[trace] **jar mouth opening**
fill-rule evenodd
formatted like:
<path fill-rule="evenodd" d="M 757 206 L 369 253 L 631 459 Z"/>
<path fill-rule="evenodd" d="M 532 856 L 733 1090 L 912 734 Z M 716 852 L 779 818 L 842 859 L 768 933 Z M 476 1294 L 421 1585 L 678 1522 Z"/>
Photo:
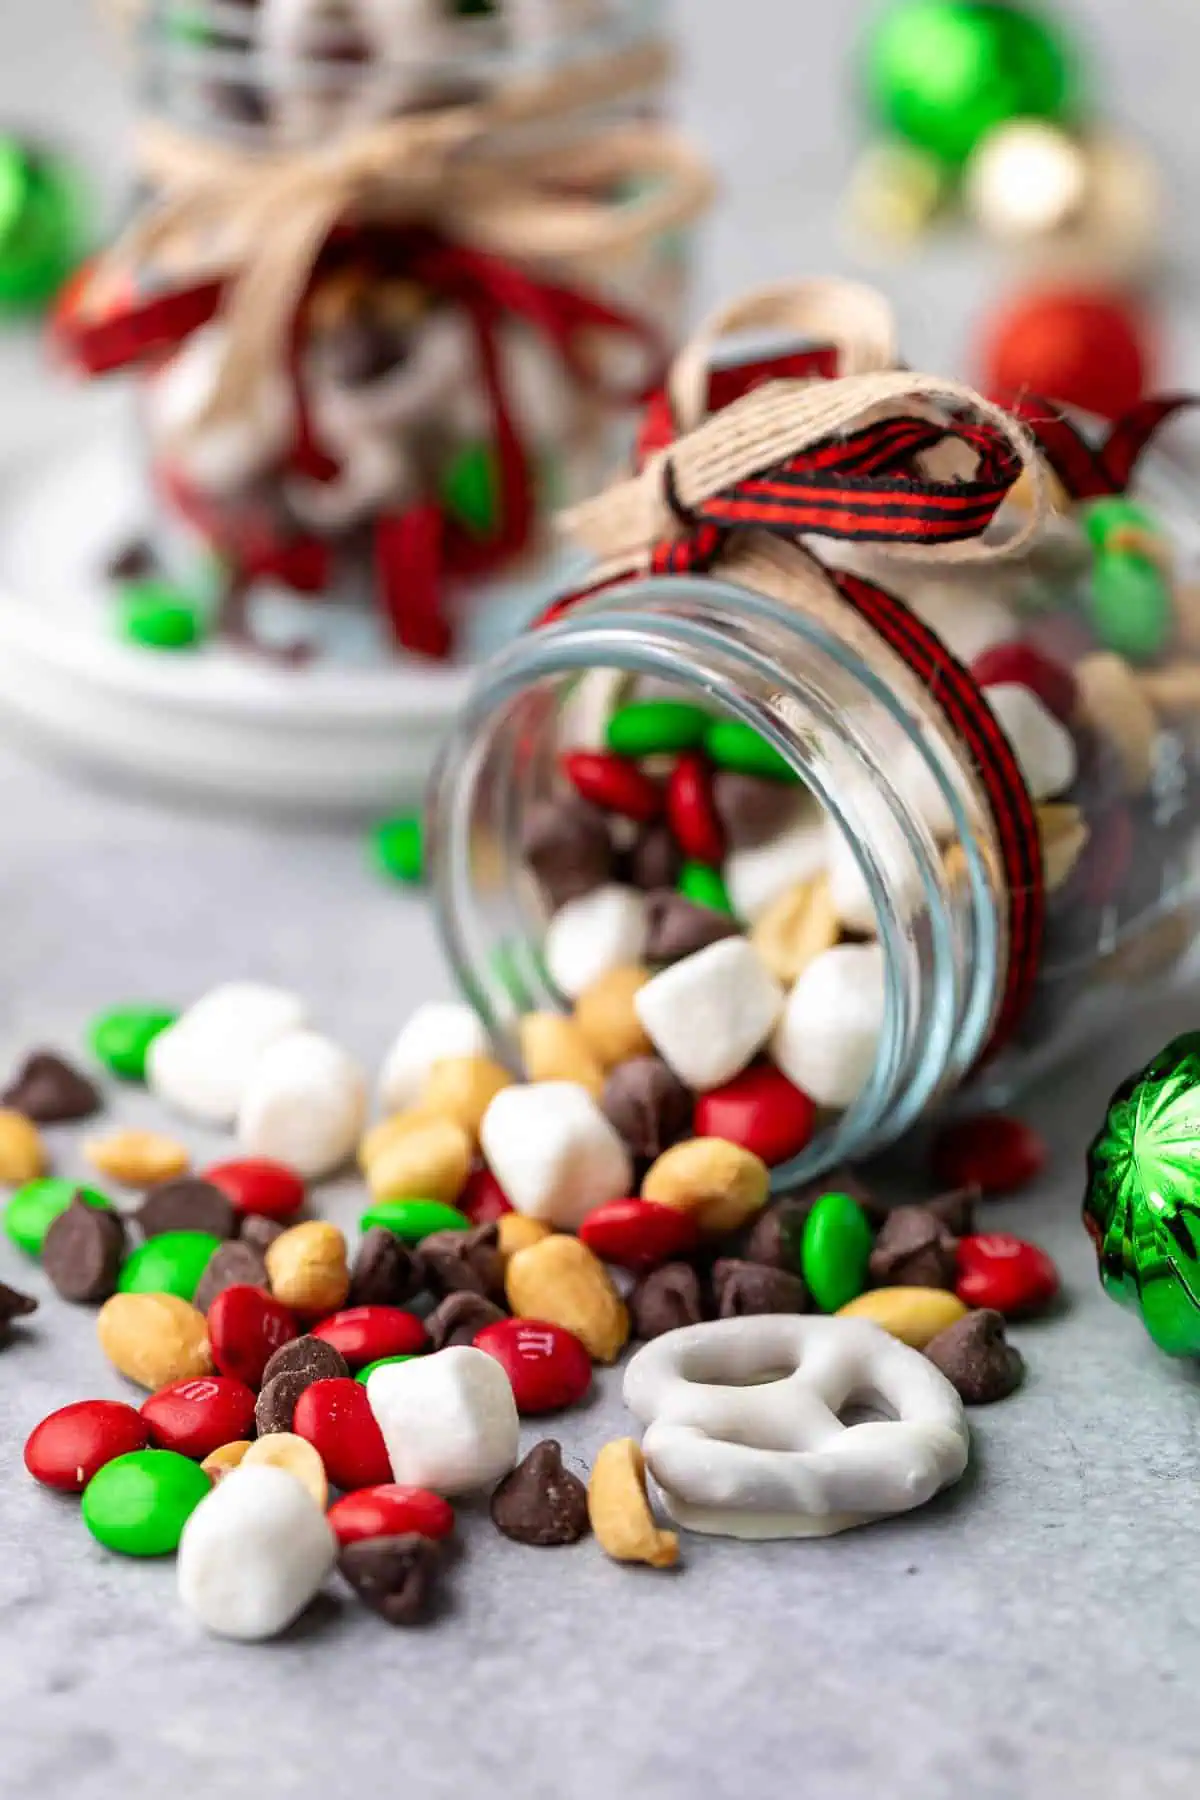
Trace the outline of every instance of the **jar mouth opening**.
<path fill-rule="evenodd" d="M 816 623 L 752 591 L 715 580 L 678 577 L 637 582 L 582 603 L 565 620 L 521 640 L 497 657 L 471 695 L 433 781 L 430 841 L 444 945 L 462 988 L 516 1063 L 515 1029 L 521 1012 L 567 1005 L 541 969 L 537 943 L 548 919 L 519 867 L 515 850 L 530 768 L 553 737 L 565 698 L 586 671 L 608 669 L 668 686 L 717 714 L 744 722 L 788 762 L 841 835 L 874 915 L 884 974 L 884 1023 L 870 1075 L 846 1110 L 826 1116 L 804 1151 L 771 1171 L 778 1192 L 840 1161 L 869 1154 L 913 1124 L 942 1086 L 964 1073 L 984 1045 L 995 1001 L 999 944 L 985 852 L 958 789 L 889 684 Z M 862 779 L 877 778 L 877 802 L 894 827 L 909 834 L 914 824 L 871 753 L 871 742 L 794 666 L 807 652 L 817 673 L 837 673 L 843 690 L 919 745 L 964 849 L 963 879 L 973 955 L 964 971 L 938 846 L 926 831 L 910 836 L 917 890 L 915 911 L 904 916 L 883 861 L 860 831 Z M 472 839 L 488 817 L 505 865 L 499 877 L 510 940 L 501 970 L 495 966 L 498 914 L 486 923 L 475 897 Z M 761 635 L 783 632 L 790 642 L 793 667 L 784 673 Z M 512 747 L 523 736 L 531 761 L 520 767 Z M 843 761 L 836 767 L 827 750 L 834 742 Z"/>

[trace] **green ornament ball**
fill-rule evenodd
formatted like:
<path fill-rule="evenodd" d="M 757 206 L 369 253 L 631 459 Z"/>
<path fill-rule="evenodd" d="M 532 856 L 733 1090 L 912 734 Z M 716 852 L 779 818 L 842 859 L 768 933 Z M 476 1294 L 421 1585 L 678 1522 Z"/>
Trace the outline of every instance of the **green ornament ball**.
<path fill-rule="evenodd" d="M 1200 1031 L 1177 1038 L 1117 1090 L 1109 1105 L 1104 1123 L 1090 1147 L 1083 1219 L 1096 1248 L 1101 1283 L 1113 1299 L 1139 1313 L 1152 1340 L 1166 1353 L 1177 1356 L 1200 1356 Z"/>
<path fill-rule="evenodd" d="M 82 185 L 74 168 L 52 153 L 31 147 L 10 136 L 0 134 L 0 312 L 16 315 L 37 312 L 48 305 L 85 256 L 88 241 L 87 210 Z"/>
<path fill-rule="evenodd" d="M 1032 9 L 991 0 L 899 0 L 884 17 L 866 48 L 865 82 L 871 109 L 882 128 L 956 167 L 964 163 L 979 143 L 995 128 L 1017 117 L 1061 120 L 1072 111 L 1075 83 L 1069 50 L 1053 26 Z"/>

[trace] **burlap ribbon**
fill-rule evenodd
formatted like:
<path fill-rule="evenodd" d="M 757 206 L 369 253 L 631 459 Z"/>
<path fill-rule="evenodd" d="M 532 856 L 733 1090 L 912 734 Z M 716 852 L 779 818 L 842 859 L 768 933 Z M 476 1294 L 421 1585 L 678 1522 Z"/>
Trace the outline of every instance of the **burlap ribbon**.
<path fill-rule="evenodd" d="M 200 426 L 237 414 L 265 370 L 286 359 L 290 331 L 322 248 L 338 226 L 380 223 L 433 226 L 444 236 L 520 264 L 543 264 L 584 278 L 701 215 L 715 192 L 709 170 L 685 140 L 666 127 L 648 123 L 595 123 L 594 112 L 655 90 L 670 71 L 670 52 L 655 40 L 616 52 L 515 80 L 480 101 L 394 118 L 344 134 L 325 146 L 297 151 L 250 150 L 194 139 L 158 123 L 145 126 L 140 138 L 140 164 L 157 200 L 114 247 L 98 275 L 95 292 L 102 298 L 108 275 L 156 267 L 196 279 L 233 275 L 222 314 L 225 346 L 211 402 Z M 561 127 L 569 141 L 535 149 L 521 144 L 521 128 Z"/>

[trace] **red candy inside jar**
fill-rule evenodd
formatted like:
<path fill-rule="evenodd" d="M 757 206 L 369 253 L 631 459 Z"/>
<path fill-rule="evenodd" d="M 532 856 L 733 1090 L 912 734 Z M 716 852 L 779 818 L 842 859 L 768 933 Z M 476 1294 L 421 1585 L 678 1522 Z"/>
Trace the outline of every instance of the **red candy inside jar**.
<path fill-rule="evenodd" d="M 1032 399 L 1013 415 L 954 384 L 904 370 L 884 304 L 860 288 L 813 283 L 750 297 L 716 318 L 682 354 L 646 416 L 635 474 L 566 520 L 598 572 L 488 666 L 443 760 L 432 800 L 432 857 L 443 937 L 467 995 L 518 1057 L 535 1015 L 566 1013 L 578 1035 L 570 1079 L 587 1080 L 647 1161 L 690 1133 L 752 1149 L 780 1186 L 884 1146 L 956 1098 L 996 1104 L 1175 967 L 1195 937 L 1200 703 L 1200 530 L 1158 439 L 1177 427 L 1178 402 L 1150 402 L 1104 429 Z"/>

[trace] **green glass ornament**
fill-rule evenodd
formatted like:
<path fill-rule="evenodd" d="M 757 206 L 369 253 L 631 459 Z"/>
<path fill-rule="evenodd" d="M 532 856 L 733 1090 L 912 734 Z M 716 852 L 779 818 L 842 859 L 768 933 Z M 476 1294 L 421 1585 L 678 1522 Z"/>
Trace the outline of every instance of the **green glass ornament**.
<path fill-rule="evenodd" d="M 1053 27 L 1030 9 L 993 0 L 900 0 L 882 20 L 866 48 L 865 79 L 872 112 L 886 129 L 954 167 L 962 165 L 986 134 L 1016 117 L 1061 120 L 1074 109 L 1075 83 L 1068 50 Z"/>
<path fill-rule="evenodd" d="M 1104 1125 L 1090 1146 L 1083 1219 L 1097 1249 L 1100 1279 L 1111 1298 L 1139 1312 L 1152 1339 L 1166 1353 L 1178 1356 L 1200 1355 L 1200 1031 L 1175 1039 L 1147 1065 L 1119 1088 L 1110 1103 Z"/>

